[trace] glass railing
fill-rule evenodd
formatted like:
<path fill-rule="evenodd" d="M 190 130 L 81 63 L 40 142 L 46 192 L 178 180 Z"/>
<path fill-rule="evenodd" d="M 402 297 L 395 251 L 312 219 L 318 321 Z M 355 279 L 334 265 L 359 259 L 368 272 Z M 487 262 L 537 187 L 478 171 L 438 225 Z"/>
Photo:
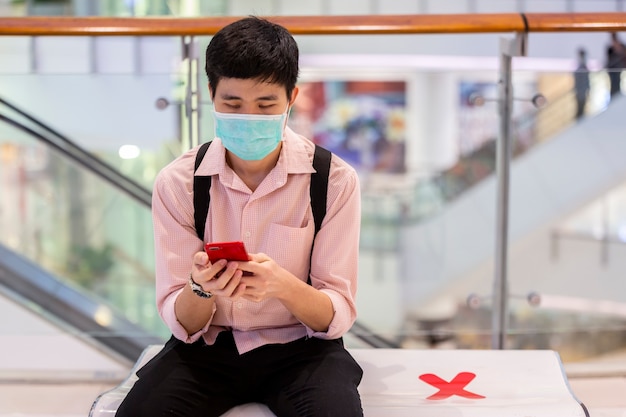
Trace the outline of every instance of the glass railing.
<path fill-rule="evenodd" d="M 148 332 L 165 337 L 167 332 L 154 307 L 154 261 L 150 201 L 151 184 L 156 171 L 173 157 L 163 150 L 167 142 L 139 147 L 142 155 L 134 160 L 119 158 L 119 144 L 115 143 L 116 135 L 107 131 L 107 123 L 102 120 L 93 124 L 97 117 L 70 124 L 74 131 L 63 122 L 44 112 L 34 118 L 22 113 L 19 107 L 1 105 L 0 110 L 0 218 L 0 243 L 54 275 L 62 283 L 110 307 L 123 317 Z M 70 137 L 90 138 L 91 159 L 81 156 L 70 144 L 81 144 Z M 58 107 L 70 113 L 81 111 L 71 108 L 74 103 L 60 100 Z M 3 77 L 3 81 L 19 84 L 17 76 Z M 125 186 L 124 176 L 134 176 L 137 180 L 129 180 L 134 186 Z M 20 100 L 26 100 L 28 109 L 36 108 L 22 92 Z M 121 122 L 118 126 L 121 134 L 126 128 Z M 93 140 L 98 131 L 102 133 L 99 140 Z M 77 83 L 81 84 L 81 77 L 74 77 Z"/>
<path fill-rule="evenodd" d="M 382 177 L 364 185 L 364 237 L 363 243 L 366 248 L 380 243 L 379 248 L 397 248 L 397 234 L 389 231 L 411 223 L 423 221 L 440 213 L 442 208 L 482 181 L 495 175 L 496 169 L 496 147 L 499 125 L 496 83 L 460 83 L 460 105 L 458 111 L 458 141 L 452 145 L 458 150 L 454 162 L 444 169 L 427 172 L 421 177 L 411 178 L 411 176 Z M 586 118 L 593 117 L 606 109 L 609 102 L 606 72 L 590 72 L 591 88 L 582 119 L 576 119 L 576 100 L 570 74 L 556 73 L 520 74 L 518 78 L 530 78 L 534 87 L 530 90 L 527 82 L 515 85 L 514 89 L 521 91 L 519 100 L 514 100 L 516 109 L 512 118 L 512 160 L 520 157 L 538 145 L 542 144 Z M 543 93 L 541 84 L 550 86 L 543 95 L 548 102 L 538 108 L 530 102 L 536 94 Z M 391 226 L 386 230 L 380 229 L 384 225 Z"/>
<path fill-rule="evenodd" d="M 54 275 L 64 284 L 104 304 L 126 319 L 153 334 L 165 337 L 168 333 L 156 313 L 154 287 L 154 262 L 152 228 L 150 213 L 150 192 L 155 176 L 162 167 L 181 153 L 184 145 L 178 139 L 168 140 L 172 134 L 172 120 L 184 111 L 182 102 L 174 99 L 176 92 L 125 88 L 124 103 L 143 102 L 147 106 L 136 108 L 128 117 L 135 120 L 139 130 L 124 121 L 126 110 L 104 114 L 96 112 L 89 119 L 79 117 L 83 111 L 93 112 L 81 105 L 87 91 L 115 90 L 128 85 L 130 76 L 122 75 L 85 76 L 47 75 L 12 75 L 3 77 L 0 83 L 12 87 L 3 91 L 13 99 L 0 98 L 0 113 L 2 164 L 0 192 L 3 216 L 1 227 L 5 232 L 0 243 Z M 53 85 L 45 96 L 58 96 L 53 92 L 63 87 L 75 94 L 57 102 L 69 115 L 57 118 L 53 117 L 56 109 L 29 100 L 21 87 L 30 83 Z M 357 324 L 361 332 L 352 338 L 357 342 L 372 346 L 396 346 L 391 342 L 380 339 L 367 330 L 367 326 Z M 207 113 L 202 123 L 211 127 L 210 103 L 202 103 Z M 90 94 L 91 98 L 102 102 L 97 106 L 107 106 L 108 91 L 101 96 Z M 144 76 L 140 84 L 150 84 L 153 77 L 160 83 L 164 76 Z M 170 106 L 156 106 L 157 99 L 170 98 Z M 165 126 L 152 118 L 171 120 Z M 181 122 L 181 137 L 187 133 Z M 76 89 L 73 85 L 82 85 L 83 89 Z"/>
<path fill-rule="evenodd" d="M 496 144 L 499 133 L 499 125 L 496 83 L 467 83 L 461 86 L 461 103 L 458 113 L 458 142 L 453 145 L 458 149 L 455 162 L 445 169 L 428 172 L 423 179 L 419 178 L 403 188 L 398 181 L 384 181 L 383 189 L 389 194 L 376 195 L 372 200 L 382 199 L 384 203 L 376 201 L 366 205 L 369 217 L 386 221 L 405 223 L 419 221 L 438 212 L 443 204 L 450 202 L 483 180 L 494 175 L 496 168 Z M 521 78 L 532 78 L 546 84 L 554 82 L 558 87 L 551 86 L 543 95 L 548 103 L 537 109 L 530 103 L 534 95 L 527 85 L 519 84 L 513 88 L 522 91 L 512 118 L 512 159 L 520 157 L 537 145 L 542 144 L 586 118 L 593 117 L 606 109 L 609 102 L 606 72 L 590 72 L 591 88 L 583 116 L 580 120 L 576 120 L 576 103 L 575 92 L 571 85 L 571 75 L 562 73 L 539 73 L 535 75 L 521 74 Z M 475 104 L 470 102 L 476 93 L 485 103 Z M 540 84 L 533 88 L 535 94 L 542 93 Z M 393 193 L 388 190 L 401 188 L 399 192 Z"/>
<path fill-rule="evenodd" d="M 562 191 L 551 189 L 573 159 L 590 178 L 600 176 L 609 168 L 606 142 L 595 149 L 582 141 L 593 141 L 593 131 L 599 131 L 611 143 L 620 143 L 622 96 L 609 105 L 607 74 L 603 70 L 590 73 L 591 89 L 584 116 L 576 120 L 576 102 L 570 73 L 514 73 L 514 80 L 529 79 L 533 85 L 514 84 L 516 100 L 512 123 L 513 161 L 511 200 L 509 277 L 510 283 L 507 346 L 513 348 L 547 348 L 559 351 L 566 361 L 580 360 L 623 348 L 622 332 L 626 327 L 625 305 L 618 286 L 607 284 L 620 276 L 626 216 L 622 208 L 621 187 L 606 194 L 604 190 L 615 186 L 601 180 L 594 192 L 598 199 L 581 208 L 575 203 L 561 204 L 579 185 L 571 184 Z M 495 181 L 496 147 L 494 139 L 498 134 L 497 103 L 487 100 L 484 106 L 439 113 L 431 117 L 459 125 L 459 158 L 450 168 L 431 173 L 429 178 L 407 181 L 406 177 L 387 178 L 369 190 L 366 183 L 363 203 L 362 252 L 363 269 L 361 291 L 364 306 L 376 303 L 380 311 L 387 311 L 387 323 L 365 308 L 360 310 L 374 325 L 373 329 L 397 340 L 403 346 L 475 348 L 491 347 L 493 275 L 496 193 Z M 544 93 L 549 103 L 538 110 L 523 101 L 535 93 Z M 586 152 L 605 156 L 607 166 L 585 164 Z M 496 83 L 479 85 L 486 99 L 495 98 Z M 522 196 L 533 196 L 528 187 L 537 189 L 542 199 L 522 200 Z M 555 212 L 552 206 L 562 206 L 571 216 Z M 552 160 L 540 160 L 543 154 L 552 156 Z"/>
<path fill-rule="evenodd" d="M 165 0 L 135 1 L 115 0 L 103 0 L 95 2 L 88 0 L 83 1 L 69 0 L 44 1 L 32 0 L 12 0 L 0 4 L 0 10 L 4 15 L 25 16 L 94 16 L 92 15 L 123 17 L 156 16 L 173 16 L 216 15 L 225 14 L 228 8 L 226 0 L 196 1 L 197 2 L 183 1 L 172 2 Z"/>
<path fill-rule="evenodd" d="M 359 297 L 360 322 L 374 335 L 407 346 L 489 347 L 491 328 L 490 299 L 495 228 L 494 143 L 498 128 L 495 72 L 449 70 L 433 73 L 417 69 L 396 79 L 391 74 L 369 80 L 364 69 L 357 79 L 303 80 L 299 104 L 316 97 L 314 90 L 323 86 L 327 100 L 315 116 L 295 107 L 289 125 L 318 140 L 354 165 L 362 179 L 363 211 Z M 12 124 L 0 123 L 0 242 L 54 273 L 62 282 L 105 301 L 131 321 L 164 337 L 168 334 L 155 311 L 153 242 L 149 209 Z M 179 139 L 186 127 L 178 122 L 185 109 L 176 104 L 159 111 L 154 104 L 159 97 L 178 97 L 175 87 L 125 89 L 126 97 L 92 94 L 106 86 L 133 86 L 132 77 L 140 77 L 145 87 L 152 77 L 161 87 L 176 76 L 120 75 L 24 76 L 3 75 L 0 82 L 8 86 L 39 84 L 36 97 L 19 88 L 7 97 L 115 168 L 149 189 L 157 171 L 185 149 Z M 510 348 L 554 348 L 569 361 L 621 347 L 617 341 L 623 318 L 601 309 L 575 310 L 570 303 L 581 299 L 620 305 L 618 293 L 592 292 L 600 284 L 592 277 L 579 283 L 586 297 L 574 296 L 565 280 L 551 288 L 550 278 L 556 266 L 549 262 L 552 246 L 535 235 L 550 236 L 562 219 L 529 223 L 521 232 L 513 227 L 510 270 L 511 286 Z M 570 73 L 514 73 L 515 92 L 523 99 L 515 102 L 513 129 L 516 164 L 559 137 L 591 123 L 607 108 L 605 73 L 592 73 L 592 90 L 585 118 L 576 124 Z M 543 209 L 542 201 L 518 201 L 513 187 L 512 223 L 518 225 L 517 215 Z M 411 92 L 428 82 L 441 83 L 444 93 L 430 106 L 432 97 L 414 97 Z M 204 104 L 202 113 L 203 141 L 211 137 L 210 104 Z M 341 129 L 323 117 L 323 109 L 333 116 L 338 109 L 354 116 L 343 120 Z M 549 105 L 537 110 L 524 99 L 543 92 Z M 122 145 L 134 145 L 141 151 L 136 159 L 120 158 Z M 618 273 L 620 255 L 611 256 L 605 279 Z M 546 176 L 537 188 L 549 187 L 553 166 L 535 168 Z M 567 265 L 574 272 L 580 256 L 560 249 L 560 256 L 569 258 Z M 487 99 L 481 108 L 466 99 L 477 90 Z M 602 342 L 581 345 L 578 338 L 602 333 Z M 604 242 L 585 242 L 586 252 L 595 254 Z M 525 246 L 537 250 L 531 257 L 549 259 L 542 263 L 523 256 Z M 544 304 L 529 305 L 528 295 L 536 290 Z M 618 221 L 614 220 L 609 236 L 620 236 Z M 42 103 L 41 97 L 56 97 L 53 105 Z M 53 94 L 61 85 L 68 94 Z M 93 81 L 99 89 L 84 87 Z M 610 252 L 623 250 L 615 244 Z M 13 114 L 19 122 L 29 122 Z"/>

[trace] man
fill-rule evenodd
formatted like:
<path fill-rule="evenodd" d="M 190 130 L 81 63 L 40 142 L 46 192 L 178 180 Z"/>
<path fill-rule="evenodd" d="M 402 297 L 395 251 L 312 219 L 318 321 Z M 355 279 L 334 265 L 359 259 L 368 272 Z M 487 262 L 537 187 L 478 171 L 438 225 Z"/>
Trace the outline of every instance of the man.
<path fill-rule="evenodd" d="M 583 117 L 590 90 L 590 72 L 587 65 L 586 52 L 585 48 L 578 48 L 578 65 L 574 73 L 574 82 L 577 106 L 576 115 L 576 120 L 579 120 Z"/>
<path fill-rule="evenodd" d="M 197 237 L 194 223 L 193 176 L 196 147 L 166 166 L 156 179 L 153 195 L 153 215 L 156 253 L 157 307 L 173 335 L 161 352 L 138 373 L 139 379 L 117 411 L 117 416 L 219 416 L 238 404 L 257 402 L 265 404 L 278 416 L 363 416 L 357 388 L 363 371 L 344 348 L 341 339 L 356 319 L 355 301 L 360 223 L 360 187 L 355 170 L 333 154 L 328 179 L 326 216 L 315 238 L 309 190 L 315 144 L 286 127 L 287 115 L 297 96 L 298 46 L 286 29 L 263 19 L 250 16 L 224 27 L 212 39 L 206 50 L 206 70 L 215 112 L 216 135 L 195 175 L 211 176 L 210 201 L 203 241 Z M 218 261 L 211 265 L 203 248 L 204 242 L 244 241 L 249 254 L 249 262 Z"/>
<path fill-rule="evenodd" d="M 623 70 L 626 66 L 626 47 L 619 38 L 617 32 L 610 32 L 611 41 L 606 52 L 606 66 L 609 78 L 610 86 L 610 95 L 611 101 L 621 93 L 621 75 Z"/>

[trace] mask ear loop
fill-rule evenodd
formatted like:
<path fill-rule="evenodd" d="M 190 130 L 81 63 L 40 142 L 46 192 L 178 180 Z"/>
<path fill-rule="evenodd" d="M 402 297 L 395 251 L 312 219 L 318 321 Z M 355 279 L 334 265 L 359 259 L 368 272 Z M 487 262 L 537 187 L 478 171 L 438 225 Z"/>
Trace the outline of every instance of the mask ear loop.
<path fill-rule="evenodd" d="M 288 119 L 289 121 L 290 114 L 292 107 L 288 103 L 287 108 L 284 114 L 285 114 L 285 119 L 282 130 L 283 131 L 283 135 L 284 137 L 285 128 L 286 130 Z"/>
<path fill-rule="evenodd" d="M 216 114 L 217 112 L 214 107 L 213 110 L 213 122 L 214 138 L 218 137 L 217 136 L 217 126 L 218 122 L 217 120 L 217 116 Z"/>

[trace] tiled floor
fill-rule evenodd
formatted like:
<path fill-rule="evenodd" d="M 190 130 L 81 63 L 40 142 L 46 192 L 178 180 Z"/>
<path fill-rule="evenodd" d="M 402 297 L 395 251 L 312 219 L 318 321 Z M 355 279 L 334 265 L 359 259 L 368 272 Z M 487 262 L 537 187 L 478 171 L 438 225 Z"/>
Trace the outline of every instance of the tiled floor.
<path fill-rule="evenodd" d="M 111 383 L 76 382 L 68 383 L 39 383 L 5 382 L 0 384 L 0 416 L 7 417 L 87 417 L 93 401 L 101 393 L 113 387 Z"/>
<path fill-rule="evenodd" d="M 591 417 L 626 417 L 626 377 L 605 377 L 603 378 L 570 378 L 569 382 L 572 390 L 580 401 L 588 408 Z"/>

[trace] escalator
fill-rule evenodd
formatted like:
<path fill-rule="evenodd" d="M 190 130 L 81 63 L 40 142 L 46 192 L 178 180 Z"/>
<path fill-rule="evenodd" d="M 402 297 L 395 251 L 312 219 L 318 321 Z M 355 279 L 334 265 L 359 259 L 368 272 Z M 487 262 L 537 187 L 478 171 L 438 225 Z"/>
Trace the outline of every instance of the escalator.
<path fill-rule="evenodd" d="M 405 185 L 398 187 L 389 187 L 382 192 L 377 189 L 371 192 L 364 188 L 363 199 L 362 249 L 392 253 L 397 253 L 401 248 L 401 229 L 424 223 L 443 214 L 448 206 L 478 185 L 494 178 L 496 173 L 496 165 L 497 131 L 494 136 L 488 136 L 489 129 L 475 128 L 480 133 L 486 135 L 474 143 L 475 139 L 462 139 L 463 132 L 459 133 L 459 143 L 466 143 L 464 152 L 460 150 L 456 160 L 452 166 L 413 181 L 405 181 Z M 538 109 L 530 105 L 511 119 L 511 159 L 516 160 L 575 125 L 574 115 L 575 91 L 568 87 L 554 91 L 546 105 Z M 485 110 L 470 123 L 481 127 L 486 122 L 479 118 L 485 114 L 498 114 L 497 104 L 493 100 Z M 592 79 L 593 90 L 602 91 L 602 74 L 593 74 Z M 604 111 L 606 107 L 595 104 L 588 112 L 587 117 L 592 117 Z M 489 118 L 488 125 L 492 124 Z"/>
<path fill-rule="evenodd" d="M 5 100 L 0 99 L 0 132 L 5 140 L 0 142 L 0 193 L 0 209 L 2 213 L 0 244 L 0 292 L 9 298 L 22 300 L 26 307 L 34 306 L 46 316 L 69 327 L 83 339 L 93 342 L 133 362 L 148 344 L 162 343 L 167 333 L 154 313 L 141 313 L 143 303 L 154 301 L 150 257 L 147 262 L 140 262 L 141 256 L 153 248 L 150 241 L 145 242 L 146 248 L 140 252 L 130 250 L 124 241 L 135 240 L 134 233 L 150 237 L 150 191 L 101 159 L 82 149 L 69 139 Z M 110 229 L 129 209 L 134 215 L 131 233 L 115 237 L 121 230 Z M 123 301 L 124 294 L 137 285 L 149 294 L 134 303 Z"/>
<path fill-rule="evenodd" d="M 0 231 L 0 293 L 29 305 L 72 328 L 82 337 L 132 361 L 136 360 L 146 345 L 163 342 L 170 335 L 154 308 L 155 291 L 153 266 L 154 260 L 150 209 L 151 193 L 147 185 L 142 185 L 105 160 L 106 156 L 96 156 L 86 151 L 66 137 L 7 101 L 0 99 Z M 397 347 L 397 343 L 374 334 L 364 324 L 356 323 L 351 332 L 360 342 L 373 347 Z"/>
<path fill-rule="evenodd" d="M 125 317 L 111 309 L 104 300 L 99 300 L 72 286 L 66 285 L 54 275 L 44 270 L 34 263 L 9 250 L 6 246 L 0 245 L 0 292 L 6 295 L 12 294 L 19 294 L 21 298 L 35 304 L 49 315 L 61 320 L 67 325 L 75 329 L 82 335 L 87 335 L 107 348 L 130 360 L 135 360 L 148 344 L 163 343 L 163 339 L 130 321 Z"/>
<path fill-rule="evenodd" d="M 511 214 L 508 224 L 510 263 L 517 266 L 511 269 L 509 279 L 511 291 L 523 294 L 532 291 L 543 293 L 557 293 L 582 298 L 589 296 L 588 286 L 594 276 L 586 270 L 582 273 L 572 273 L 581 267 L 562 272 L 555 266 L 566 262 L 545 261 L 554 250 L 546 249 L 545 244 L 551 234 L 569 216 L 626 181 L 626 170 L 621 155 L 626 154 L 626 143 L 623 132 L 623 116 L 626 109 L 626 100 L 621 96 L 600 112 L 568 126 L 549 140 L 523 152 L 511 162 L 510 199 Z M 487 174 L 481 179 L 479 187 L 466 188 L 462 193 L 456 193 L 436 217 L 408 225 L 402 230 L 403 269 L 433 271 L 430 283 L 413 281 L 403 294 L 416 303 L 442 296 L 461 298 L 471 293 L 489 294 L 492 257 L 495 244 L 496 177 L 486 169 Z M 434 235 L 437 243 L 436 255 L 420 256 L 409 248 L 426 248 Z M 535 265 L 537 274 L 524 274 L 521 265 Z M 624 292 L 614 289 L 602 295 L 609 300 Z M 566 276 L 566 281 L 556 285 L 559 274 Z M 444 257 L 453 258 L 454 262 L 445 263 Z M 602 283 L 607 288 L 611 288 L 608 279 Z M 590 232 L 589 237 L 594 240 L 594 235 Z M 544 267 L 540 259 L 547 263 Z"/>

